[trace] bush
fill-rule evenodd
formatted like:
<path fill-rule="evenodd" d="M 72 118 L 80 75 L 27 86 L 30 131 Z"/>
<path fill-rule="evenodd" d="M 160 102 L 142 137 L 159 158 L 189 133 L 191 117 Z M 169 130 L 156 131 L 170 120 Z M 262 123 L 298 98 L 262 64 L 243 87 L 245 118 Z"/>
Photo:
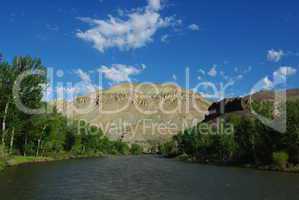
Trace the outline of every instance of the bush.
<path fill-rule="evenodd" d="M 272 156 L 273 161 L 275 165 L 281 169 L 285 169 L 288 162 L 289 156 L 286 152 L 274 152 Z"/>
<path fill-rule="evenodd" d="M 178 151 L 177 145 L 176 145 L 175 141 L 170 141 L 166 143 L 161 145 L 160 148 L 160 152 L 163 156 L 168 157 L 175 157 L 179 154 Z"/>
<path fill-rule="evenodd" d="M 75 156 L 84 154 L 85 152 L 84 153 L 84 149 L 83 145 L 79 144 L 77 144 L 73 146 L 71 150 L 71 153 L 75 155 Z"/>
<path fill-rule="evenodd" d="M 182 161 L 186 161 L 190 160 L 190 156 L 185 153 L 182 154 L 178 156 L 177 157 L 178 160 Z"/>
<path fill-rule="evenodd" d="M 141 146 L 137 144 L 132 144 L 131 148 L 130 149 L 130 153 L 134 155 L 139 155 L 143 153 L 143 149 L 142 146 Z"/>
<path fill-rule="evenodd" d="M 122 141 L 119 140 L 117 141 L 112 142 L 114 143 L 113 146 L 113 150 L 116 150 L 112 152 L 112 154 L 116 154 L 127 155 L 129 154 L 129 149 L 130 151 L 128 144 L 122 142 Z"/>

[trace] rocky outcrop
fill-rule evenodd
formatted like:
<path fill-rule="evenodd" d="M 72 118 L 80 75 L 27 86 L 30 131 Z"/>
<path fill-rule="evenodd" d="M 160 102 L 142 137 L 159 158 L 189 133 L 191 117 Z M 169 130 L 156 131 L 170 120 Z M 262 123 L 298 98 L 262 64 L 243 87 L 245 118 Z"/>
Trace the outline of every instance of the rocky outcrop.
<path fill-rule="evenodd" d="M 130 101 L 131 104 L 137 105 L 141 105 L 141 106 L 150 104 L 152 102 L 157 102 L 157 101 L 165 104 L 169 104 L 169 105 L 177 103 L 179 101 L 192 101 L 194 96 L 195 95 L 194 101 L 202 101 L 203 103 L 207 103 L 207 101 L 197 94 L 196 94 L 190 92 L 182 91 L 184 92 L 174 91 L 176 92 L 166 93 L 160 92 L 156 94 L 146 94 L 138 92 L 139 93 L 111 93 L 99 92 L 98 94 L 91 96 L 85 96 L 77 97 L 75 103 L 81 105 L 87 104 L 93 101 L 97 103 L 95 104 L 103 104 L 115 102 L 115 103 L 125 101 Z"/>
<path fill-rule="evenodd" d="M 263 102 L 265 101 L 270 102 L 274 102 L 275 100 L 275 93 L 272 91 L 262 91 L 253 94 L 249 96 L 233 98 L 224 99 L 218 102 L 214 102 L 208 109 L 208 113 L 205 117 L 205 121 L 210 121 L 215 119 L 221 116 L 229 113 L 238 112 L 238 114 L 246 114 L 250 113 L 251 105 L 252 101 Z M 299 98 L 299 89 L 292 89 L 286 91 L 286 98 L 289 100 L 298 100 Z"/>
<path fill-rule="evenodd" d="M 245 108 L 244 104 L 243 103 L 242 98 L 233 98 L 231 99 L 225 99 L 221 101 L 213 103 L 208 109 L 208 113 L 205 118 L 206 121 L 216 118 L 225 113 L 228 113 L 236 111 L 244 110 Z"/>

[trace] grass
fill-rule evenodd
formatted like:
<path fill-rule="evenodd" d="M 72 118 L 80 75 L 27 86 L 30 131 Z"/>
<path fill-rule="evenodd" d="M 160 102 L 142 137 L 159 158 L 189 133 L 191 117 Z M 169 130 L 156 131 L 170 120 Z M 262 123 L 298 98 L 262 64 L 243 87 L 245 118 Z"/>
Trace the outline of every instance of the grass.
<path fill-rule="evenodd" d="M 0 172 L 4 170 L 7 166 L 8 167 L 16 166 L 28 163 L 34 163 L 47 162 L 59 160 L 77 159 L 86 158 L 95 158 L 104 157 L 104 154 L 100 153 L 89 154 L 79 155 L 74 155 L 67 153 L 63 153 L 59 154 L 55 154 L 51 155 L 49 157 L 45 157 L 25 156 L 9 156 L 9 157 L 5 159 L 1 159 L 0 157 Z"/>
<path fill-rule="evenodd" d="M 48 157 L 40 157 L 24 156 L 14 156 L 10 158 L 6 161 L 7 166 L 15 166 L 27 163 L 32 163 L 45 162 L 52 161 L 55 159 Z"/>

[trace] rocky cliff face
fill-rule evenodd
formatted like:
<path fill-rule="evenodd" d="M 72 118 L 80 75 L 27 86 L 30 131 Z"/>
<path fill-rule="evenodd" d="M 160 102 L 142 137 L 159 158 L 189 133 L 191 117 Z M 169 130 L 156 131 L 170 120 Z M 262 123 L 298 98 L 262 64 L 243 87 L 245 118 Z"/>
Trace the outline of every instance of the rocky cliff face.
<path fill-rule="evenodd" d="M 204 119 L 210 104 L 198 94 L 185 90 L 173 85 L 157 85 L 147 84 L 143 85 L 133 84 L 122 84 L 107 90 L 98 91 L 87 96 L 78 97 L 74 102 L 68 103 L 63 102 L 57 105 L 59 111 L 64 113 L 71 118 L 85 120 L 89 123 L 100 127 L 112 139 L 120 139 L 126 142 L 143 144 L 145 146 L 153 146 L 166 141 L 176 134 L 180 131 L 193 126 Z"/>
<path fill-rule="evenodd" d="M 210 121 L 215 119 L 219 117 L 220 116 L 230 113 L 234 113 L 235 112 L 241 115 L 250 115 L 251 104 L 253 101 L 262 102 L 266 101 L 269 102 L 274 102 L 275 100 L 275 93 L 272 91 L 262 91 L 254 94 L 250 96 L 241 97 L 224 99 L 218 102 L 216 102 L 212 103 L 210 107 L 208 109 L 208 113 L 205 117 L 205 121 Z M 298 100 L 299 98 L 299 89 L 291 89 L 286 91 L 286 99 L 289 100 Z"/>

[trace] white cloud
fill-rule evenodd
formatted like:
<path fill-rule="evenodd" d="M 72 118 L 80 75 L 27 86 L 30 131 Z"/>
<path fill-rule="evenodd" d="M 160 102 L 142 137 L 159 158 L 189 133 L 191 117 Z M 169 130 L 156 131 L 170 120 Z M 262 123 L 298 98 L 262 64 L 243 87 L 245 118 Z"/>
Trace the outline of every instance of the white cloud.
<path fill-rule="evenodd" d="M 88 93 L 91 93 L 97 90 L 102 88 L 102 84 L 101 86 L 99 82 L 98 86 L 97 84 L 93 84 L 91 78 L 89 74 L 80 69 L 76 69 L 78 70 L 75 70 L 75 74 L 76 74 L 80 77 L 81 81 L 81 82 L 76 83 L 74 87 L 69 87 L 69 89 L 65 92 L 70 93 L 70 89 L 75 89 L 76 93 L 81 93 L 81 95 L 84 95 Z"/>
<path fill-rule="evenodd" d="M 269 78 L 268 76 L 264 77 L 262 80 L 263 88 L 261 89 L 266 89 L 267 90 L 272 89 L 273 85 L 273 83 Z"/>
<path fill-rule="evenodd" d="M 159 0 L 148 0 L 148 8 L 153 10 L 157 11 L 161 9 L 161 1 Z"/>
<path fill-rule="evenodd" d="M 200 30 L 198 25 L 196 24 L 191 24 L 191 26 L 190 24 L 188 28 L 193 31 L 199 31 Z"/>
<path fill-rule="evenodd" d="M 88 73 L 85 72 L 81 69 L 77 69 L 76 71 L 75 69 L 75 74 L 77 74 L 83 82 L 90 83 L 91 83 L 91 79 Z"/>
<path fill-rule="evenodd" d="M 77 37 L 88 42 L 92 43 L 93 45 L 98 51 L 103 52 L 107 49 L 116 47 L 121 50 L 127 50 L 140 48 L 145 46 L 149 43 L 153 41 L 153 37 L 159 29 L 176 26 L 179 22 L 173 16 L 167 17 L 161 17 L 159 12 L 162 8 L 160 0 L 148 0 L 148 5 L 144 8 L 138 8 L 128 12 L 121 18 L 114 17 L 109 14 L 109 19 L 105 20 L 100 20 L 89 18 L 78 18 L 83 22 L 88 24 L 92 27 L 85 31 L 79 30 L 76 34 Z"/>
<path fill-rule="evenodd" d="M 126 11 L 122 9 L 118 8 L 117 10 L 117 14 L 122 17 L 125 15 Z"/>
<path fill-rule="evenodd" d="M 273 80 L 272 80 L 267 76 L 262 79 L 255 87 L 255 90 L 253 91 L 264 90 L 268 90 L 272 89 L 276 86 L 282 83 L 286 83 L 284 82 L 286 81 L 288 76 L 291 76 L 296 74 L 297 70 L 291 67 L 287 66 L 283 66 L 273 72 L 272 76 L 273 78 Z"/>
<path fill-rule="evenodd" d="M 283 66 L 281 67 L 273 73 L 274 80 L 277 81 L 282 81 L 286 80 L 287 77 L 296 74 L 297 70 L 289 66 Z"/>
<path fill-rule="evenodd" d="M 284 56 L 284 52 L 281 50 L 276 50 L 272 49 L 268 51 L 267 56 L 267 60 L 273 62 L 279 62 L 282 58 Z"/>
<path fill-rule="evenodd" d="M 99 72 L 104 74 L 105 78 L 113 82 L 117 83 L 122 82 L 131 81 L 130 76 L 136 75 L 140 73 L 145 69 L 145 65 L 141 65 L 143 66 L 137 68 L 137 67 L 120 64 L 114 64 L 110 67 L 106 66 L 101 66 L 101 68 L 97 70 L 99 71 Z"/>
<path fill-rule="evenodd" d="M 218 76 L 217 75 L 216 65 L 215 65 L 209 70 L 208 75 L 212 77 Z"/>

